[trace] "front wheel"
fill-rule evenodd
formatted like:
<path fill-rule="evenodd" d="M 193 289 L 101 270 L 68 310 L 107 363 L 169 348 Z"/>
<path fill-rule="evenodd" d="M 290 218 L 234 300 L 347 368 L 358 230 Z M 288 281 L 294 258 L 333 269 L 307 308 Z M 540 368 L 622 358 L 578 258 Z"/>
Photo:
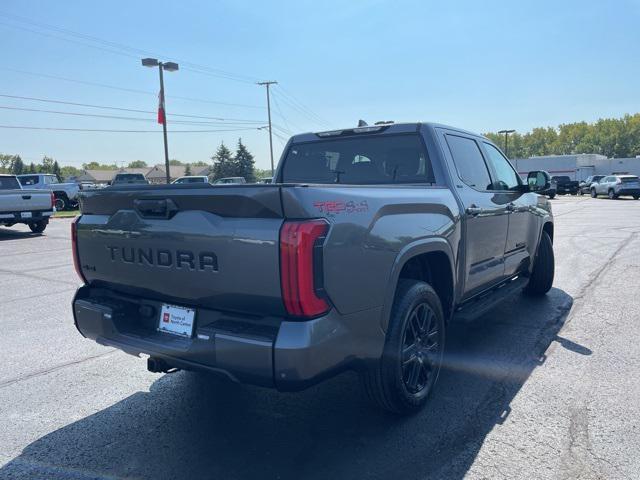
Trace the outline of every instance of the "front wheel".
<path fill-rule="evenodd" d="M 633 195 L 634 200 L 638 200 L 640 197 L 640 195 Z"/>
<path fill-rule="evenodd" d="M 608 192 L 608 198 L 611 199 L 616 199 L 617 197 L 617 196 L 614 191 L 615 190 L 610 189 Z"/>
<path fill-rule="evenodd" d="M 445 325 L 442 307 L 438 296 L 431 286 L 424 282 L 412 280 L 400 280 L 390 318 L 383 355 L 376 365 L 363 372 L 363 383 L 367 394 L 372 401 L 385 410 L 400 414 L 409 414 L 419 411 L 424 405 L 438 377 L 443 358 L 445 335 Z"/>
<path fill-rule="evenodd" d="M 553 282 L 555 265 L 553 247 L 551 239 L 547 232 L 543 231 L 534 262 L 532 272 L 528 283 L 524 290 L 528 294 L 536 296 L 540 296 L 544 295 L 551 289 Z"/>
<path fill-rule="evenodd" d="M 29 227 L 33 233 L 43 233 L 46 228 L 48 224 L 48 220 L 42 220 L 35 223 L 31 223 L 30 222 Z"/>
<path fill-rule="evenodd" d="M 597 196 L 596 190 L 595 189 L 591 189 L 590 193 L 592 198 L 596 198 Z"/>

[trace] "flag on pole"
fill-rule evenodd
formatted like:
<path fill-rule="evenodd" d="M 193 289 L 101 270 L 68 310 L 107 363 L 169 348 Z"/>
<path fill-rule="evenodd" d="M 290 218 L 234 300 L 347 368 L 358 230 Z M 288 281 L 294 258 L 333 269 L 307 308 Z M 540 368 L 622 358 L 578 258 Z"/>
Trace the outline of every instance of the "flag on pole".
<path fill-rule="evenodd" d="M 164 124 L 166 123 L 165 110 L 164 101 L 162 93 L 163 92 L 159 92 L 158 97 L 159 101 L 158 108 L 157 123 L 160 124 Z"/>

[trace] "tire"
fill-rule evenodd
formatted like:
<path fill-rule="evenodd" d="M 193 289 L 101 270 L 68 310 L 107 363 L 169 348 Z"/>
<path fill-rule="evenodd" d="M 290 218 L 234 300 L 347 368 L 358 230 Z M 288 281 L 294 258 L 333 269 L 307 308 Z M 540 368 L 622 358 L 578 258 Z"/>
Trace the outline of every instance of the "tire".
<path fill-rule="evenodd" d="M 582 189 L 579 189 L 577 193 L 577 195 L 582 196 L 584 195 L 584 193 Z"/>
<path fill-rule="evenodd" d="M 49 221 L 48 220 L 41 220 L 35 223 L 31 223 L 30 222 L 29 227 L 33 233 L 43 233 L 47 226 Z"/>
<path fill-rule="evenodd" d="M 413 280 L 400 280 L 395 297 L 388 327 L 383 355 L 376 365 L 362 372 L 363 385 L 367 396 L 382 409 L 398 414 L 407 415 L 419 411 L 425 404 L 437 380 L 442 363 L 445 338 L 445 323 L 440 299 L 431 286 L 424 282 Z"/>
<path fill-rule="evenodd" d="M 67 205 L 67 199 L 61 196 L 55 198 L 55 202 L 54 204 L 56 208 L 56 211 L 63 211 L 66 209 Z"/>
<path fill-rule="evenodd" d="M 609 191 L 608 189 L 608 198 L 611 199 L 617 199 L 618 196 L 615 194 L 614 190 L 610 189 Z"/>
<path fill-rule="evenodd" d="M 524 290 L 526 294 L 537 296 L 544 296 L 551 288 L 553 283 L 555 263 L 552 241 L 547 233 L 543 231 L 536 255 L 532 272 L 528 283 Z"/>
<path fill-rule="evenodd" d="M 555 198 L 555 194 L 552 194 L 548 195 L 549 199 L 553 199 Z"/>
<path fill-rule="evenodd" d="M 597 198 L 597 194 L 595 189 L 591 189 L 590 193 L 592 198 Z"/>
<path fill-rule="evenodd" d="M 634 200 L 638 200 L 640 197 L 640 195 L 633 195 Z"/>

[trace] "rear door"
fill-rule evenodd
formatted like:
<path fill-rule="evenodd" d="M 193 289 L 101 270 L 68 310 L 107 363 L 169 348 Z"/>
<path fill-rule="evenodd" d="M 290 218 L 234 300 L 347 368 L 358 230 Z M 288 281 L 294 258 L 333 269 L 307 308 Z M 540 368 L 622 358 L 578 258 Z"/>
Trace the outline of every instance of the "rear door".
<path fill-rule="evenodd" d="M 463 217 L 466 230 L 465 239 L 465 277 L 463 299 L 467 298 L 501 280 L 504 275 L 504 250 L 508 227 L 508 213 L 503 196 L 491 191 L 492 185 L 490 174 L 482 153 L 481 147 L 475 138 L 458 133 L 441 130 L 445 155 L 450 163 L 456 191 L 463 204 Z"/>

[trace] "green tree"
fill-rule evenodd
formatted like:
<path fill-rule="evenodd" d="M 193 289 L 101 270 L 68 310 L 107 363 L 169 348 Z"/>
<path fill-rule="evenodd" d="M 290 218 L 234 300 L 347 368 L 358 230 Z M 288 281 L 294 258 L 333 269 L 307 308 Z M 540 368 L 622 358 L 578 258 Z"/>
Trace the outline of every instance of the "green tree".
<path fill-rule="evenodd" d="M 236 171 L 235 176 L 240 176 L 245 178 L 247 182 L 251 182 L 255 181 L 254 164 L 254 158 L 253 156 L 242 142 L 241 138 L 239 138 L 235 155 L 234 160 Z"/>
<path fill-rule="evenodd" d="M 11 166 L 11 173 L 15 175 L 19 175 L 24 173 L 25 167 L 24 169 L 24 164 L 20 156 L 16 154 L 13 158 Z"/>
<path fill-rule="evenodd" d="M 57 176 L 58 181 L 62 181 L 62 175 L 60 167 L 57 161 L 54 161 L 52 168 L 52 173 Z"/>
<path fill-rule="evenodd" d="M 182 166 L 183 164 L 182 162 L 176 159 L 170 159 L 169 161 L 169 165 L 172 166 Z"/>
<path fill-rule="evenodd" d="M 75 167 L 71 166 L 63 166 L 65 167 L 61 167 L 61 175 L 64 179 L 68 179 L 70 177 L 76 177 L 81 173 L 80 170 Z"/>
<path fill-rule="evenodd" d="M 11 168 L 13 160 L 15 156 L 16 155 L 0 154 L 0 172 L 9 172 Z"/>
<path fill-rule="evenodd" d="M 101 164 L 97 162 L 93 161 L 94 162 L 84 163 L 83 165 L 83 169 L 88 170 L 117 170 L 118 168 L 116 164 Z"/>
<path fill-rule="evenodd" d="M 146 162 L 142 160 L 135 160 L 137 161 L 133 161 L 128 164 L 128 168 L 147 168 L 148 166 Z"/>
<path fill-rule="evenodd" d="M 32 162 L 31 162 L 28 167 L 26 173 L 34 174 L 37 173 L 36 165 Z"/>
<path fill-rule="evenodd" d="M 235 163 L 230 150 L 222 142 L 212 158 L 213 162 L 213 169 L 212 176 L 214 180 L 221 178 L 235 176 Z"/>
<path fill-rule="evenodd" d="M 45 155 L 42 160 L 42 163 L 39 169 L 41 173 L 48 173 L 50 174 L 55 172 L 53 172 L 54 166 L 54 159 Z"/>
<path fill-rule="evenodd" d="M 191 166 L 194 167 L 202 167 L 207 166 L 210 164 L 204 161 L 194 161 L 196 162 L 191 162 Z"/>

